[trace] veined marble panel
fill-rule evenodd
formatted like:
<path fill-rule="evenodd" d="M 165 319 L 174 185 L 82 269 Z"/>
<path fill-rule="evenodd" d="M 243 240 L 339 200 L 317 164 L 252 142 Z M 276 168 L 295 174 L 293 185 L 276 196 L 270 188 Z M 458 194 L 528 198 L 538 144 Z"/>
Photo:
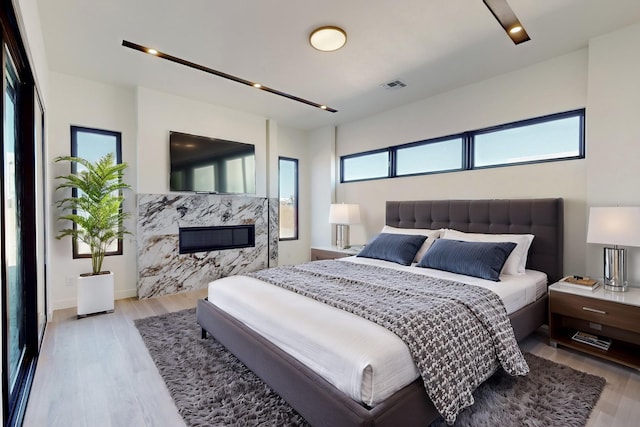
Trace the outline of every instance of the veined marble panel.
<path fill-rule="evenodd" d="M 209 282 L 217 278 L 259 270 L 277 264 L 278 224 L 278 210 L 277 199 L 228 195 L 192 194 L 138 194 L 137 240 L 138 298 L 145 298 L 205 288 Z M 255 224 L 255 247 L 183 254 L 179 254 L 178 231 L 179 227 L 197 227 L 235 225 Z"/>
<path fill-rule="evenodd" d="M 268 203 L 269 205 L 269 236 L 270 240 L 269 245 L 269 267 L 274 267 L 278 265 L 278 254 L 279 232 L 279 198 L 270 198 Z"/>

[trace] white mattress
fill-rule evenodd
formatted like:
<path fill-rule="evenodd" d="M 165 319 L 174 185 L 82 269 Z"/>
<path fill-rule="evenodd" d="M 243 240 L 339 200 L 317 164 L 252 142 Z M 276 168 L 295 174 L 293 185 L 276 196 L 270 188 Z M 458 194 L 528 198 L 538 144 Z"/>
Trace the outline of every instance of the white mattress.
<path fill-rule="evenodd" d="M 208 289 L 209 301 L 241 321 L 316 372 L 337 388 L 357 401 L 373 407 L 418 377 L 419 373 L 413 361 L 408 348 L 400 338 L 381 326 L 352 314 L 256 279 L 243 276 L 232 276 L 211 282 Z M 546 292 L 546 274 L 528 269 L 527 274 L 520 276 L 502 276 L 499 283 L 436 270 L 402 266 L 383 261 L 364 258 L 348 257 L 341 261 L 374 265 L 410 271 L 485 287 L 497 293 L 505 303 L 508 313 L 514 312 L 533 301 Z"/>

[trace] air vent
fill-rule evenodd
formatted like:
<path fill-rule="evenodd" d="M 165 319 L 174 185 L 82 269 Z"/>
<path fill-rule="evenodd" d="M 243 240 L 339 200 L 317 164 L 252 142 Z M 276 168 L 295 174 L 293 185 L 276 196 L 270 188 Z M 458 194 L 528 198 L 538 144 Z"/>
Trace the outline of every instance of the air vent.
<path fill-rule="evenodd" d="M 392 90 L 396 90 L 407 86 L 407 84 L 398 79 L 384 84 L 379 85 L 386 89 Z"/>

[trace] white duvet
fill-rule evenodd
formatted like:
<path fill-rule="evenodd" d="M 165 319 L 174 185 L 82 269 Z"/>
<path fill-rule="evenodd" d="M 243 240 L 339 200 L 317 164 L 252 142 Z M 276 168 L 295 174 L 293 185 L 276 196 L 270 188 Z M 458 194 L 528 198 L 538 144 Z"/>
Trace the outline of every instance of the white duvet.
<path fill-rule="evenodd" d="M 303 296 L 253 278 L 242 276 L 233 276 L 210 282 L 208 290 L 208 300 L 260 334 L 316 372 L 337 388 L 354 399 L 372 407 L 376 405 L 417 378 L 419 373 L 412 359 L 408 348 L 400 338 L 383 327 L 354 315 Z M 509 314 L 536 300 L 546 292 L 547 279 L 545 273 L 529 270 L 523 276 L 501 276 L 500 283 L 436 270 L 403 266 L 385 261 L 363 258 L 349 257 L 340 260 L 398 269 L 484 287 L 492 290 L 501 297 Z"/>

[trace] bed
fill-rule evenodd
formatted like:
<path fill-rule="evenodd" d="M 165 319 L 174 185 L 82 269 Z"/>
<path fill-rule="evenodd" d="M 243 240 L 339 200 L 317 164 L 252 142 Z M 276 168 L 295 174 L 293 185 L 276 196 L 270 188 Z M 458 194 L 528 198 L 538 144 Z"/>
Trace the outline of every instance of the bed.
<path fill-rule="evenodd" d="M 426 394 L 422 381 L 418 378 L 373 407 L 361 404 L 335 387 L 318 374 L 246 325 L 208 301 L 200 300 L 197 307 L 197 319 L 203 330 L 203 337 L 208 332 L 224 345 L 269 385 L 313 425 L 349 426 L 360 425 L 426 425 L 440 415 Z M 433 229 L 448 228 L 472 233 L 511 234 L 535 234 L 527 260 L 527 269 L 544 272 L 550 284 L 562 277 L 563 229 L 563 199 L 518 199 L 514 200 L 450 200 L 386 202 L 386 225 L 403 229 Z M 546 322 L 546 294 L 509 315 L 516 339 L 520 340 Z"/>

